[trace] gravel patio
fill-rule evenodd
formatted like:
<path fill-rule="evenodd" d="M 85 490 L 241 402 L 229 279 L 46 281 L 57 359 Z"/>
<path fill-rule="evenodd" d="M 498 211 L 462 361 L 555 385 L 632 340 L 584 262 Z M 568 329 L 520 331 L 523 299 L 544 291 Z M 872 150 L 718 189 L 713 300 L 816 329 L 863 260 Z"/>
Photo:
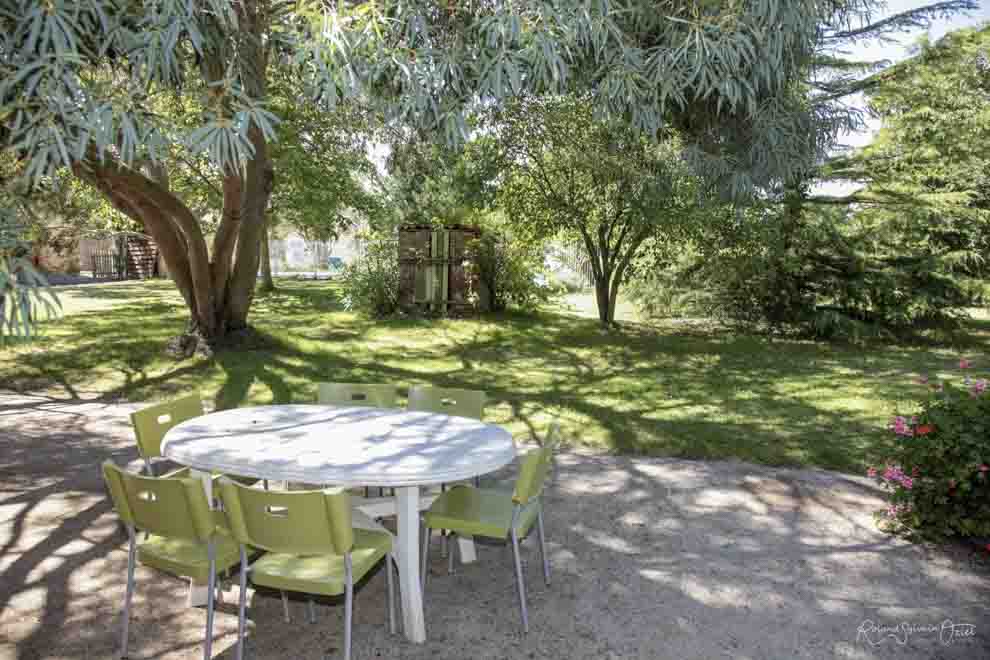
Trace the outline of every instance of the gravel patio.
<path fill-rule="evenodd" d="M 878 492 L 868 480 L 825 471 L 778 469 L 733 462 L 707 462 L 563 452 L 547 501 L 547 527 L 555 582 L 544 588 L 535 544 L 524 543 L 532 633 L 520 634 L 509 553 L 499 546 L 479 546 L 479 562 L 446 576 L 446 562 L 434 551 L 426 603 L 427 644 L 415 645 L 386 631 L 384 578 L 375 574 L 355 596 L 354 658 L 595 658 L 870 658 L 990 659 L 990 565 L 968 549 L 928 550 L 889 537 L 876 530 L 871 513 L 882 505 Z M 98 465 L 107 458 L 137 466 L 127 414 L 136 406 L 0 395 L 0 660 L 114 658 L 126 566 L 126 543 L 104 491 Z M 200 658 L 204 611 L 185 608 L 185 581 L 140 567 L 131 632 L 132 658 Z M 328 602 L 319 607 L 316 625 L 307 622 L 303 602 L 292 603 L 293 622 L 284 624 L 278 595 L 250 592 L 249 658 L 337 658 L 341 652 L 343 608 Z M 227 582 L 215 625 L 215 658 L 234 658 L 237 588 Z M 888 636 L 870 624 L 908 627 Z M 493 478 L 511 480 L 511 469 Z"/>

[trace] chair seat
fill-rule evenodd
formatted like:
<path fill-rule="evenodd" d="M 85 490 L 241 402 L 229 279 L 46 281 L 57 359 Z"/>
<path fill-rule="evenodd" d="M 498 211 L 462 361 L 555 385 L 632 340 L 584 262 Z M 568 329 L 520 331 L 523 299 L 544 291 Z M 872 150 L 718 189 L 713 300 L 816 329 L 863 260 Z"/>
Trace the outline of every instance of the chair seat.
<path fill-rule="evenodd" d="M 267 553 L 252 564 L 250 570 L 251 581 L 258 585 L 281 590 L 327 595 L 337 595 L 346 592 L 344 555 L 301 556 L 279 553 Z M 392 542 L 390 534 L 354 528 L 354 545 L 351 552 L 353 577 L 354 583 L 359 580 L 384 557 L 392 550 Z"/>
<path fill-rule="evenodd" d="M 207 544 L 189 540 L 152 535 L 138 545 L 138 557 L 141 562 L 158 569 L 177 575 L 191 578 L 198 583 L 206 583 L 208 579 L 208 548 Z M 223 534 L 219 534 L 215 537 L 216 557 L 216 571 L 222 571 L 239 563 L 239 547 L 233 539 Z"/>
<path fill-rule="evenodd" d="M 430 529 L 445 529 L 461 535 L 481 536 L 496 539 L 507 539 L 509 533 L 514 507 L 511 493 L 496 490 L 478 489 L 468 486 L 457 486 L 439 495 L 424 516 L 424 522 Z M 517 522 L 516 532 L 520 536 L 525 536 L 536 521 L 541 501 L 537 498 L 524 506 Z"/>

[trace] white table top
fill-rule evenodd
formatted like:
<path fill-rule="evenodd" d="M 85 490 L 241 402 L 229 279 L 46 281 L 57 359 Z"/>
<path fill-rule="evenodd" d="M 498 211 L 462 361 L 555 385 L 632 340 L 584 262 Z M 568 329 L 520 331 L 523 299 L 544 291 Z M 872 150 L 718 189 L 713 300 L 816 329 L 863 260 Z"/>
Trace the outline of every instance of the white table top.
<path fill-rule="evenodd" d="M 467 418 L 394 409 L 313 405 L 274 405 L 225 410 L 183 422 L 169 430 L 163 441 L 163 455 L 171 460 L 196 469 L 269 479 L 351 486 L 414 486 L 456 481 L 491 472 L 513 461 L 516 447 L 511 435 L 503 428 Z"/>

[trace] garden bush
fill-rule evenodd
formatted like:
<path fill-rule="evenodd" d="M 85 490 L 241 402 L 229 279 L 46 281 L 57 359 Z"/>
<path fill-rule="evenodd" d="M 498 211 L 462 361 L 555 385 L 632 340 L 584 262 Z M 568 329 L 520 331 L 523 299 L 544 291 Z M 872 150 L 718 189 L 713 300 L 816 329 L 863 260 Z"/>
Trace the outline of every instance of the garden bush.
<path fill-rule="evenodd" d="M 898 237 L 879 236 L 872 226 L 829 209 L 808 209 L 788 214 L 785 209 L 755 207 L 740 213 L 716 215 L 692 242 L 694 250 L 685 249 L 665 263 L 662 269 L 639 269 L 632 292 L 640 309 L 650 315 L 665 315 L 696 307 L 706 314 L 746 328 L 781 333 L 795 333 L 822 339 L 853 340 L 909 334 L 925 329 L 953 330 L 981 292 L 982 281 L 953 266 L 950 258 L 935 254 L 927 248 L 901 249 Z"/>
<path fill-rule="evenodd" d="M 488 291 L 490 311 L 503 311 L 512 306 L 523 309 L 530 309 L 547 300 L 557 289 L 549 284 L 544 276 L 542 245 L 538 241 L 522 240 L 514 234 L 499 214 L 490 214 L 484 218 L 481 236 L 469 244 L 469 252 L 480 281 Z"/>
<path fill-rule="evenodd" d="M 376 317 L 389 316 L 397 311 L 399 300 L 399 271 L 397 238 L 391 234 L 376 234 L 362 237 L 364 252 L 353 262 L 345 266 L 341 278 L 344 307 L 349 310 L 362 311 Z"/>
<path fill-rule="evenodd" d="M 879 513 L 882 523 L 892 531 L 925 540 L 944 541 L 953 537 L 975 538 L 990 537 L 990 395 L 986 379 L 967 376 L 960 383 L 946 382 L 929 383 L 924 377 L 920 381 L 929 391 L 915 415 L 894 417 L 890 430 L 897 438 L 896 447 L 882 467 L 873 467 L 868 471 L 889 493 L 890 503 L 887 509 Z M 971 365 L 963 359 L 959 367 L 966 369 Z"/>

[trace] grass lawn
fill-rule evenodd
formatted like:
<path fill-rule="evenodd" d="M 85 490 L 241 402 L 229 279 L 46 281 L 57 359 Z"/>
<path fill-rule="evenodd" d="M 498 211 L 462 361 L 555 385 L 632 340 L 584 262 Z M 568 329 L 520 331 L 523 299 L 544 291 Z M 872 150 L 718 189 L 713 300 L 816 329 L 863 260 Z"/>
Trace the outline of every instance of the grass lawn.
<path fill-rule="evenodd" d="M 959 347 L 895 346 L 852 347 L 751 337 L 723 329 L 684 325 L 652 327 L 631 322 L 612 332 L 602 332 L 580 299 L 530 315 L 514 314 L 474 319 L 372 321 L 344 311 L 334 283 L 282 281 L 278 292 L 257 298 L 251 320 L 265 338 L 258 346 L 180 362 L 166 357 L 162 349 L 168 339 L 183 330 L 186 314 L 170 282 L 128 283 L 60 289 L 67 315 L 45 325 L 45 337 L 35 345 L 0 350 L 0 390 L 43 392 L 62 399 L 110 398 L 152 402 L 196 387 L 220 409 L 255 403 L 313 401 L 318 380 L 413 383 L 484 389 L 491 403 L 487 417 L 524 438 L 557 417 L 571 442 L 623 451 L 702 458 L 738 459 L 771 464 L 808 465 L 858 472 L 891 440 L 883 428 L 896 408 L 907 409 L 921 388 L 911 382 L 919 373 L 950 375 L 960 355 L 974 359 L 978 371 L 985 366 L 990 324 L 976 320 Z"/>

